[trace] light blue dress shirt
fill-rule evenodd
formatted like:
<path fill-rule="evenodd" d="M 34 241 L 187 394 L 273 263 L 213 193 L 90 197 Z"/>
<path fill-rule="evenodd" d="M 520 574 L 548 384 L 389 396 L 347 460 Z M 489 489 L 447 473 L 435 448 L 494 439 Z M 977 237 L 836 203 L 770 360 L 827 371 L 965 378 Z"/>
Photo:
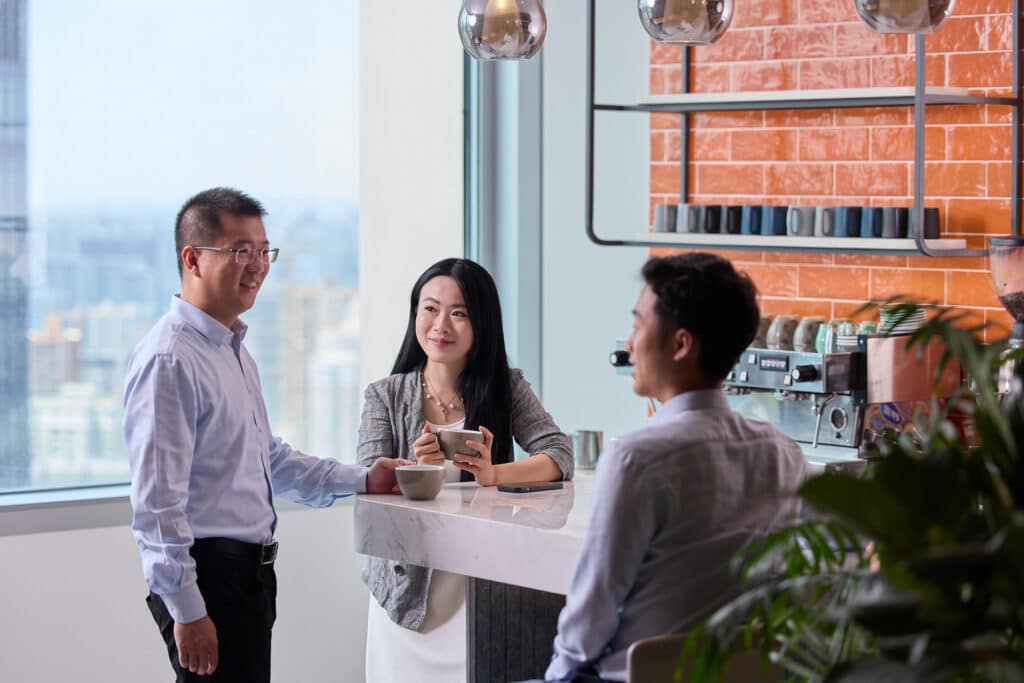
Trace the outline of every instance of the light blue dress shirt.
<path fill-rule="evenodd" d="M 311 506 L 328 506 L 341 497 L 365 491 L 367 469 L 303 454 L 272 435 L 262 394 L 256 364 L 242 344 L 247 327 L 239 320 L 230 329 L 176 295 L 169 310 L 139 344 L 131 357 L 126 377 L 124 431 L 132 475 L 133 532 L 141 551 L 145 578 L 151 590 L 161 596 L 175 622 L 189 623 L 206 615 L 205 603 L 196 585 L 195 564 L 188 551 L 196 538 L 223 537 L 254 543 L 271 543 L 277 520 L 272 500 L 274 494 Z"/>
<path fill-rule="evenodd" d="M 625 680 L 627 648 L 636 640 L 685 630 L 736 594 L 740 588 L 730 570 L 730 559 L 748 541 L 783 523 L 796 519 L 800 504 L 790 496 L 810 471 L 800 448 L 771 425 L 749 420 L 731 410 L 722 390 L 704 390 L 683 393 L 666 402 L 644 428 L 620 438 L 600 456 L 586 536 L 566 604 L 560 614 L 553 659 L 546 673 L 546 680 L 559 680 L 583 665 L 594 665 L 604 680 Z"/>

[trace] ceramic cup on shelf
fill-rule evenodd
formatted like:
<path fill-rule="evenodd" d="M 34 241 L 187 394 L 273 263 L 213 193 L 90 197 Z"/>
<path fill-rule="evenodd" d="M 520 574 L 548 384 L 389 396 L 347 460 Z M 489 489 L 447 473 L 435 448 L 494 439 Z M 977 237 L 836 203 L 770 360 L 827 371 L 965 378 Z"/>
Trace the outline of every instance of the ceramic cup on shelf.
<path fill-rule="evenodd" d="M 860 237 L 861 212 L 861 207 L 857 206 L 842 206 L 835 209 L 835 224 L 834 235 L 837 237 Z"/>
<path fill-rule="evenodd" d="M 750 345 L 753 348 L 759 348 L 763 349 L 767 348 L 767 333 L 773 321 L 774 317 L 771 315 L 762 315 L 759 320 L 757 331 L 754 339 Z"/>
<path fill-rule="evenodd" d="M 808 352 L 814 352 L 816 349 L 816 341 L 818 332 L 824 321 L 823 317 L 815 316 L 807 316 L 800 320 L 794 332 L 793 339 L 793 348 L 795 351 Z"/>
<path fill-rule="evenodd" d="M 923 234 L 925 239 L 938 239 L 940 235 L 939 222 L 939 212 L 938 208 L 930 207 L 924 208 L 924 230 Z M 909 211 L 908 232 L 908 237 L 915 238 L 917 234 L 917 214 L 912 207 Z"/>
<path fill-rule="evenodd" d="M 677 205 L 673 204 L 659 204 L 655 206 L 654 214 L 653 231 L 657 233 L 675 232 L 676 228 L 677 212 Z"/>
<path fill-rule="evenodd" d="M 701 232 L 704 214 L 704 206 L 697 204 L 680 204 L 678 208 L 675 231 L 679 233 L 694 233 Z"/>
<path fill-rule="evenodd" d="M 762 205 L 743 205 L 741 211 L 741 234 L 753 235 L 757 235 L 761 234 Z"/>
<path fill-rule="evenodd" d="M 905 207 L 884 207 L 882 218 L 882 238 L 906 238 L 908 233 L 908 209 Z"/>
<path fill-rule="evenodd" d="M 737 205 L 723 205 L 721 208 L 721 223 L 719 232 L 726 234 L 738 234 L 741 232 L 742 220 L 742 207 Z"/>
<path fill-rule="evenodd" d="M 788 211 L 788 207 L 784 206 L 764 206 L 762 211 L 761 230 L 761 235 L 786 235 L 787 231 L 786 220 Z"/>
<path fill-rule="evenodd" d="M 865 238 L 878 238 L 882 237 L 883 218 L 883 211 L 882 207 L 863 207 L 861 214 L 860 237 Z"/>
<path fill-rule="evenodd" d="M 775 350 L 793 350 L 793 343 L 794 333 L 798 323 L 796 317 L 789 315 L 780 315 L 775 317 L 768 329 L 766 336 L 766 345 L 768 349 Z"/>
<path fill-rule="evenodd" d="M 701 232 L 708 233 L 718 233 L 721 228 L 722 205 L 708 205 L 704 207 L 703 220 L 700 222 L 702 227 Z"/>
<path fill-rule="evenodd" d="M 814 229 L 816 209 L 812 206 L 790 206 L 787 215 L 787 231 L 790 236 L 812 236 L 814 233 Z"/>
<path fill-rule="evenodd" d="M 823 322 L 818 329 L 815 340 L 815 350 L 820 354 L 829 353 L 833 350 L 830 345 L 834 338 L 834 333 L 831 329 L 831 322 Z"/>
<path fill-rule="evenodd" d="M 857 327 L 856 334 L 861 335 L 867 335 L 876 334 L 878 331 L 878 323 L 871 320 L 861 321 Z"/>
<path fill-rule="evenodd" d="M 821 237 L 832 237 L 835 233 L 835 207 L 830 207 L 818 206 L 815 211 L 814 235 Z"/>

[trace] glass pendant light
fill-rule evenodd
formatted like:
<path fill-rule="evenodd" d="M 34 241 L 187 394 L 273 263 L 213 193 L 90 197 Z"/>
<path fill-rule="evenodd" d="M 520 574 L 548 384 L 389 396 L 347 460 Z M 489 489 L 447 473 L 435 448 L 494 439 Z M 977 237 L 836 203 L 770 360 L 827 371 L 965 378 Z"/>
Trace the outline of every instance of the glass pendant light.
<path fill-rule="evenodd" d="M 733 0 L 639 0 L 638 6 L 641 23 L 648 34 L 657 42 L 682 44 L 705 45 L 713 43 L 722 36 L 730 24 L 733 13 Z"/>
<path fill-rule="evenodd" d="M 951 13 L 955 0 L 853 0 L 854 7 L 861 20 L 873 31 L 881 33 L 930 33 L 937 29 Z"/>
<path fill-rule="evenodd" d="M 532 58 L 540 49 L 546 33 L 546 17 L 540 0 L 464 0 L 459 15 L 459 33 L 466 51 L 474 58 L 480 60 L 519 60 Z"/>

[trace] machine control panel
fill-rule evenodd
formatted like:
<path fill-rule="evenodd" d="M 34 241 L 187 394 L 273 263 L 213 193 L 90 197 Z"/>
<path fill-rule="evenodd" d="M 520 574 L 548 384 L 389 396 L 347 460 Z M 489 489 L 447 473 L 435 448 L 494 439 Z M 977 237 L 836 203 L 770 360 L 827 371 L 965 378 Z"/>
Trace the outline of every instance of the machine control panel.
<path fill-rule="evenodd" d="M 759 349 L 751 348 L 741 354 L 739 361 L 726 378 L 726 386 L 748 389 L 783 390 L 813 393 L 848 393 L 855 388 L 856 376 L 855 370 L 857 353 L 843 353 L 821 354 L 791 351 Z"/>

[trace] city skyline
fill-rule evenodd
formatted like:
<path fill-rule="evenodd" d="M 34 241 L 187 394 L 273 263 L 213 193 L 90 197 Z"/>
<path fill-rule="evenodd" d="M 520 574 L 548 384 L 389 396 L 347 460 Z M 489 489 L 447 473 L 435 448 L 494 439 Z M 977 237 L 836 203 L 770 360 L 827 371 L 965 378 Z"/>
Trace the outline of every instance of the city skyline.
<path fill-rule="evenodd" d="M 123 372 L 133 346 L 165 311 L 179 284 L 173 241 L 173 218 L 186 198 L 205 188 L 224 184 L 241 189 L 265 203 L 268 236 L 282 251 L 254 308 L 242 317 L 252 326 L 245 343 L 258 362 L 274 432 L 302 449 L 326 448 L 324 455 L 353 459 L 361 389 L 358 385 L 358 153 L 358 2 L 301 2 L 286 13 L 268 0 L 224 0 L 213 5 L 199 0 L 120 0 L 88 6 L 68 0 L 0 0 L 0 317 L 0 491 L 123 482 L 129 473 L 121 435 Z M 301 326 L 303 338 L 296 341 L 289 324 Z M 303 45 L 303 50 L 283 50 L 283 45 Z"/>

